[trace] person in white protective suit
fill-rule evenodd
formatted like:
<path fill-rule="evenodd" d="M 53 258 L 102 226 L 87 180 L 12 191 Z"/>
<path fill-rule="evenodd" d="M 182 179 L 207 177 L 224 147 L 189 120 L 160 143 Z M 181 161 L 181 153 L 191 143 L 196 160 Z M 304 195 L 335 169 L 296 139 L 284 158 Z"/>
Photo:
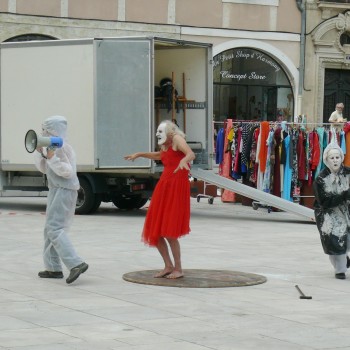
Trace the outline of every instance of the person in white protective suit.
<path fill-rule="evenodd" d="M 49 191 L 47 198 L 46 219 L 44 231 L 44 246 L 43 257 L 45 270 L 38 273 L 39 277 L 44 278 L 63 278 L 62 266 L 61 262 L 71 271 L 66 281 L 69 284 L 73 282 L 83 273 L 88 269 L 88 265 L 78 256 L 67 234 L 69 230 L 74 215 L 77 197 L 77 191 L 80 187 L 78 178 L 76 172 L 76 158 L 74 150 L 66 141 L 67 125 L 67 121 L 65 117 L 61 116 L 53 116 L 46 119 L 42 125 L 42 135 L 47 137 L 50 136 L 57 136 L 63 138 L 63 147 L 54 149 L 48 147 L 46 152 L 41 148 L 37 148 L 34 154 L 35 164 L 39 171 L 46 174 L 47 178 Z"/>

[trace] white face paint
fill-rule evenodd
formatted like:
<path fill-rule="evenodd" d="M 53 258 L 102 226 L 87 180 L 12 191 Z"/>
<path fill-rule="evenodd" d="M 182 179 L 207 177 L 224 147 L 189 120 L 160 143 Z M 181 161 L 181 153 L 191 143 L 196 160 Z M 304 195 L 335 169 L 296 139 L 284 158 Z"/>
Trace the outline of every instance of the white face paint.
<path fill-rule="evenodd" d="M 341 165 L 341 161 L 342 162 L 340 153 L 337 149 L 333 149 L 329 151 L 327 157 L 327 163 L 330 170 L 335 173 L 339 171 Z"/>
<path fill-rule="evenodd" d="M 165 123 L 161 123 L 158 127 L 157 129 L 156 136 L 158 140 L 158 145 L 162 145 L 166 142 L 167 138 L 166 131 L 166 125 Z"/>

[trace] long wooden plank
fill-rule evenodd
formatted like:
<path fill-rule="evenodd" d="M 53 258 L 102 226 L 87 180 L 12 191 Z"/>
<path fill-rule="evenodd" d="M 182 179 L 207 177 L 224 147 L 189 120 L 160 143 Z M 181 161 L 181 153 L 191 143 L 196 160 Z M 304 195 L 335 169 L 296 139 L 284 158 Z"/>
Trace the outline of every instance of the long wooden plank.
<path fill-rule="evenodd" d="M 262 191 L 257 189 L 223 177 L 212 172 L 212 171 L 195 168 L 191 168 L 191 175 L 195 178 L 197 178 L 209 183 L 215 185 L 219 188 L 226 189 L 244 196 L 287 212 L 302 216 L 312 221 L 315 221 L 314 212 L 312 209 L 306 207 L 286 200 L 268 193 Z"/>

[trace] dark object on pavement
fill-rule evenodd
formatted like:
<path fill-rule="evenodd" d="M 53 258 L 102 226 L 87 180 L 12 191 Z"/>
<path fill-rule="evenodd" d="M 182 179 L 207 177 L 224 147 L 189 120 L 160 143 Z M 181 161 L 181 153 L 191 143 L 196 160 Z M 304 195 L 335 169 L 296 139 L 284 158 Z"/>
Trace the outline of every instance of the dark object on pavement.
<path fill-rule="evenodd" d="M 295 285 L 295 288 L 299 291 L 300 295 L 300 297 L 298 298 L 303 299 L 312 299 L 312 296 L 306 296 L 301 290 L 298 285 Z"/>

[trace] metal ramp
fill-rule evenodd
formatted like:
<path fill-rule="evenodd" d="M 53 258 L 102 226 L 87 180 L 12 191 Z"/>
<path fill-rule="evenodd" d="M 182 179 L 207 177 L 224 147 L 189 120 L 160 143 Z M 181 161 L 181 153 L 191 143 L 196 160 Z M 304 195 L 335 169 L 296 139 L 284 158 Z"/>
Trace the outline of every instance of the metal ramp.
<path fill-rule="evenodd" d="M 260 202 L 277 208 L 281 210 L 295 214 L 300 215 L 312 221 L 315 221 L 314 212 L 312 209 L 303 206 L 286 200 L 279 197 L 275 196 L 254 188 L 244 185 L 236 181 L 231 180 L 223 177 L 219 175 L 215 174 L 209 170 L 205 170 L 197 168 L 191 168 L 191 175 L 195 178 L 200 179 L 211 184 L 215 185 L 219 188 L 223 188 Z"/>

